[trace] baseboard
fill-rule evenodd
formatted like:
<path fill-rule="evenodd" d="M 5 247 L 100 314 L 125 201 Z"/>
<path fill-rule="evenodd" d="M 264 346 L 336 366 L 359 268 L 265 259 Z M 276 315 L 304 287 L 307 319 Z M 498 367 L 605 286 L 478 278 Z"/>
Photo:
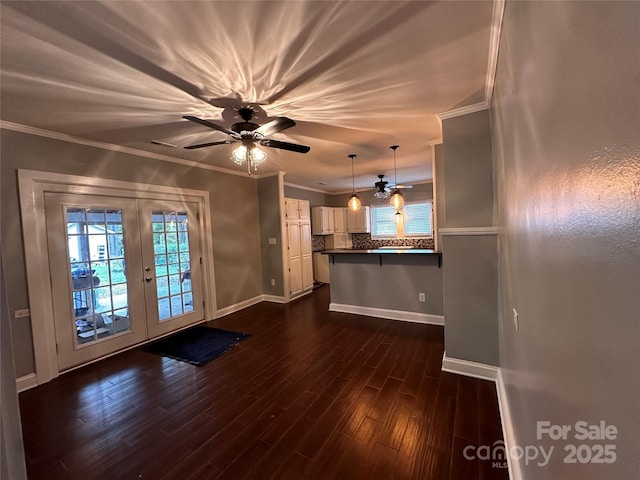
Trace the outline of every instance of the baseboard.
<path fill-rule="evenodd" d="M 244 309 L 261 302 L 265 301 L 277 303 L 287 303 L 286 297 L 279 296 L 262 294 L 243 301 L 236 304 L 225 307 L 221 309 L 217 310 L 216 319 L 236 312 Z"/>
<path fill-rule="evenodd" d="M 29 389 L 34 387 L 38 385 L 36 373 L 32 373 L 16 378 L 16 388 L 18 393 Z"/>
<path fill-rule="evenodd" d="M 217 310 L 216 319 L 236 312 L 244 309 L 261 302 L 264 300 L 264 295 L 259 295 L 235 304 Z"/>
<path fill-rule="evenodd" d="M 516 451 L 518 445 L 515 436 L 509 404 L 507 396 L 501 368 L 493 366 L 465 360 L 447 357 L 445 352 L 442 363 L 442 371 L 449 372 L 495 382 L 505 449 L 506 452 Z M 518 459 L 508 454 L 506 455 L 510 480 L 523 480 L 521 467 Z"/>
<path fill-rule="evenodd" d="M 305 290 L 297 294 L 290 297 L 288 301 L 289 302 L 296 300 L 297 300 L 312 293 L 313 291 L 312 287 L 311 289 Z"/>
<path fill-rule="evenodd" d="M 264 294 L 266 295 L 262 295 L 263 299 L 263 301 L 266 301 L 276 303 L 287 303 L 287 302 L 286 298 L 282 296 L 268 295 Z"/>
<path fill-rule="evenodd" d="M 445 352 L 442 362 L 442 371 L 463 375 L 485 380 L 496 381 L 498 374 L 499 368 L 495 366 L 480 363 L 466 360 L 448 357 Z"/>
<path fill-rule="evenodd" d="M 329 311 L 357 314 L 362 315 L 411 322 L 444 326 L 444 316 L 414 312 L 376 308 L 334 303 L 330 303 L 329 307 Z"/>
<path fill-rule="evenodd" d="M 510 408 L 503 377 L 502 370 L 499 368 L 496 380 L 496 388 L 499 406 L 505 449 L 506 452 L 512 452 L 518 445 L 515 436 Z M 519 460 L 507 454 L 507 460 L 510 480 L 523 480 L 521 466 Z"/>

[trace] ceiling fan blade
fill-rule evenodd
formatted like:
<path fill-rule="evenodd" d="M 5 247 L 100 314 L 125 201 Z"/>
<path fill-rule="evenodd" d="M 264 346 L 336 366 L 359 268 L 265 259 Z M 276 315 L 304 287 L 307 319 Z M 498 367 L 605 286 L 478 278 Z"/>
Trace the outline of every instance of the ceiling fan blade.
<path fill-rule="evenodd" d="M 281 149 L 301 153 L 306 153 L 310 151 L 310 147 L 308 146 L 296 144 L 269 139 L 263 139 L 258 143 L 263 146 Z"/>
<path fill-rule="evenodd" d="M 407 185 L 400 184 L 396 185 L 389 185 L 388 188 L 395 189 L 409 189 L 413 188 L 413 185 Z"/>
<path fill-rule="evenodd" d="M 188 120 L 202 125 L 225 133 L 237 139 L 238 134 L 226 128 L 208 121 L 194 116 L 186 115 L 182 117 Z"/>
<path fill-rule="evenodd" d="M 210 143 L 199 144 L 186 146 L 183 148 L 188 149 L 195 149 L 212 146 L 224 144 L 228 144 L 235 143 L 237 142 L 230 140 L 224 140 L 226 141 L 208 142 Z"/>
<path fill-rule="evenodd" d="M 286 117 L 278 117 L 261 126 L 254 131 L 266 137 L 292 127 L 296 125 L 296 122 Z"/>

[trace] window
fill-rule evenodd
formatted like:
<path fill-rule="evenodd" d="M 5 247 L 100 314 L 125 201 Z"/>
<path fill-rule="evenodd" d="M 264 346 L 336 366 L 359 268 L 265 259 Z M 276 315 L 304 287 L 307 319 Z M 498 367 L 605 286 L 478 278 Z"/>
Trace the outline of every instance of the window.
<path fill-rule="evenodd" d="M 405 237 L 432 237 L 432 202 L 422 202 L 416 203 L 405 204 L 403 208 L 404 224 L 404 233 Z M 397 235 L 395 209 L 390 206 L 373 206 L 371 210 L 372 238 L 376 239 L 389 238 L 395 238 Z"/>

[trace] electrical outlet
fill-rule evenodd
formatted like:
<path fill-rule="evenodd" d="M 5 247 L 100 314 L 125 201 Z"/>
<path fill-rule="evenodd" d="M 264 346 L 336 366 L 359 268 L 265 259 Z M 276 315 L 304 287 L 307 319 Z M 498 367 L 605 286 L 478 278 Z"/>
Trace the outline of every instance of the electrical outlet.
<path fill-rule="evenodd" d="M 275 286 L 276 284 L 276 283 L 275 279 L 271 279 L 271 286 Z"/>
<path fill-rule="evenodd" d="M 14 313 L 14 318 L 21 318 L 30 316 L 30 310 L 28 309 L 23 309 L 19 310 L 15 310 Z"/>
<path fill-rule="evenodd" d="M 519 319 L 518 314 L 515 308 L 513 308 L 513 318 L 514 326 L 516 331 L 519 331 Z"/>
<path fill-rule="evenodd" d="M 426 298 L 425 293 L 421 292 L 419 294 L 419 302 L 424 302 L 422 303 L 426 302 Z"/>

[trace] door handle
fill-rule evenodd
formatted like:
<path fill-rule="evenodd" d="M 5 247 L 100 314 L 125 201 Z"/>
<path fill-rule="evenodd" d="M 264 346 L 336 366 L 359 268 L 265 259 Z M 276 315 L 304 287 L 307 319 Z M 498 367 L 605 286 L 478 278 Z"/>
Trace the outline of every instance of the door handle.
<path fill-rule="evenodd" d="M 149 283 L 150 282 L 153 280 L 153 277 L 147 276 L 146 278 L 145 276 L 145 281 Z"/>

